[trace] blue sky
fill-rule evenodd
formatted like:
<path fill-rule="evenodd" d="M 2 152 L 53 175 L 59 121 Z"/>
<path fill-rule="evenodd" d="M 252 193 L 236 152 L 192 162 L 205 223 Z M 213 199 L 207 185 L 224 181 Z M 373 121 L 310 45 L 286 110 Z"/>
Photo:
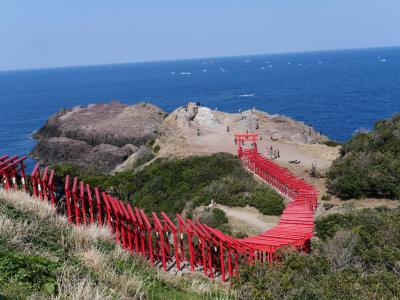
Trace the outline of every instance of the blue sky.
<path fill-rule="evenodd" d="M 213 0 L 193 1 L 189 0 L 34 0 L 0 0 L 0 70 L 113 63 L 205 57 L 304 51 L 332 49 L 395 46 L 400 45 L 400 0 Z"/>

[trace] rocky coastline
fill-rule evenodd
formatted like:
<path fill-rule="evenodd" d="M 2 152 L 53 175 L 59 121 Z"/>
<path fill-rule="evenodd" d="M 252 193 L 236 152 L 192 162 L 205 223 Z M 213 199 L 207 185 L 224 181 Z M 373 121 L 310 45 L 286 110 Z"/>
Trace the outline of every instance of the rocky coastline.
<path fill-rule="evenodd" d="M 148 103 L 140 103 L 133 105 L 128 105 L 115 101 L 105 104 L 93 104 L 61 110 L 49 118 L 47 122 L 32 136 L 38 141 L 31 154 L 34 158 L 47 164 L 58 163 L 71 163 L 82 169 L 96 170 L 96 172 L 107 173 L 117 170 L 129 169 L 140 156 L 139 154 L 153 151 L 155 155 L 168 156 L 181 155 L 185 156 L 204 153 L 229 152 L 234 151 L 233 138 L 234 132 L 259 132 L 261 137 L 303 144 L 316 144 L 329 139 L 318 133 L 310 126 L 282 115 L 273 115 L 253 109 L 237 113 L 228 113 L 212 110 L 197 103 L 192 103 L 178 108 L 169 114 L 156 106 Z M 214 142 L 215 148 L 211 147 Z"/>

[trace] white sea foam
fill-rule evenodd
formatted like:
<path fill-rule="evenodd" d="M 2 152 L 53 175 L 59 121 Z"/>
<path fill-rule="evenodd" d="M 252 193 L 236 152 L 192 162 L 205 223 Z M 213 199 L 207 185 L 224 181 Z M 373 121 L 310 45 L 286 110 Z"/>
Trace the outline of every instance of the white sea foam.
<path fill-rule="evenodd" d="M 255 94 L 240 94 L 242 95 L 238 95 L 238 97 L 253 97 L 257 95 Z"/>

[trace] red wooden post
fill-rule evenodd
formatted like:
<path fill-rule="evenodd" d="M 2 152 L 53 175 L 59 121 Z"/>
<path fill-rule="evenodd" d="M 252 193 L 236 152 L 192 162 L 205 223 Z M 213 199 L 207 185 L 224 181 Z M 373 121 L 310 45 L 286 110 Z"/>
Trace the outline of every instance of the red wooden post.
<path fill-rule="evenodd" d="M 17 165 L 16 165 L 12 167 L 11 166 L 11 170 L 12 182 L 14 190 L 18 190 L 17 177 Z"/>
<path fill-rule="evenodd" d="M 50 201 L 53 206 L 56 206 L 56 191 L 55 184 L 54 180 L 55 174 L 54 170 L 51 170 L 49 179 L 48 183 L 50 196 Z"/>
<path fill-rule="evenodd" d="M 118 214 L 120 219 L 120 223 L 121 229 L 120 227 L 121 235 L 122 247 L 125 248 L 127 248 L 126 238 L 125 225 L 125 216 L 121 206 L 122 201 L 115 199 L 114 200 L 115 205 L 118 210 Z"/>
<path fill-rule="evenodd" d="M 30 178 L 31 176 L 31 182 L 33 190 L 33 196 L 36 197 L 40 197 L 41 191 L 41 190 L 40 182 L 38 182 L 37 174 L 39 170 L 39 163 L 36 163 L 34 168 L 32 172 Z"/>
<path fill-rule="evenodd" d="M 231 249 L 229 249 L 227 255 L 228 255 L 227 260 L 228 258 L 228 269 L 229 277 L 232 277 L 233 275 L 232 268 L 231 253 Z"/>
<path fill-rule="evenodd" d="M 111 217 L 111 207 L 109 203 L 107 194 L 104 192 L 102 192 L 102 197 L 106 207 L 107 227 L 108 226 L 113 232 Z"/>
<path fill-rule="evenodd" d="M 190 260 L 191 270 L 193 273 L 194 269 L 195 262 L 194 259 L 194 249 L 192 237 L 193 232 L 192 231 L 186 224 L 180 215 L 181 214 L 176 214 L 180 224 L 185 230 L 186 231 L 189 248 Z"/>
<path fill-rule="evenodd" d="M 190 219 L 187 219 L 187 221 L 193 229 L 198 235 L 200 245 L 201 257 L 201 262 L 203 267 L 203 271 L 206 276 L 207 276 L 207 258 L 205 252 L 205 237 L 206 237 L 203 231 L 194 224 L 193 223 Z"/>
<path fill-rule="evenodd" d="M 152 214 L 159 233 L 160 235 L 161 253 L 162 259 L 162 264 L 165 271 L 167 271 L 166 262 L 165 247 L 164 242 L 164 237 L 163 228 L 159 219 L 155 212 L 152 213 Z"/>
<path fill-rule="evenodd" d="M 174 251 L 175 255 L 176 263 L 178 270 L 180 270 L 180 262 L 178 246 L 177 237 L 177 229 L 176 227 L 169 218 L 164 212 L 161 212 L 161 214 L 165 221 L 169 226 L 171 229 L 173 233 L 174 243 Z"/>
<path fill-rule="evenodd" d="M 112 195 L 107 195 L 112 211 L 114 215 L 113 222 L 114 231 L 116 236 L 116 240 L 117 244 L 120 244 L 120 239 L 119 220 L 119 214 L 118 210 L 115 205 L 114 200 L 111 196 Z"/>
<path fill-rule="evenodd" d="M 90 185 L 88 184 L 86 184 L 86 190 L 89 207 L 89 212 L 90 224 L 93 224 L 94 222 L 93 202 L 92 194 L 91 192 Z"/>
<path fill-rule="evenodd" d="M 65 199 L 66 203 L 66 207 L 67 217 L 69 223 L 72 223 L 72 218 L 71 201 L 70 183 L 70 179 L 69 175 L 66 175 L 65 182 L 65 193 L 66 197 Z"/>
<path fill-rule="evenodd" d="M 127 230 L 128 246 L 130 251 L 133 252 L 132 235 L 131 226 L 130 228 L 131 219 L 129 213 L 125 207 L 124 203 L 120 200 L 119 199 L 119 204 L 125 219 L 126 220 L 125 225 Z"/>
<path fill-rule="evenodd" d="M 138 208 L 136 206 L 134 209 L 135 211 L 135 215 L 138 221 L 140 232 L 140 239 L 141 253 L 144 255 L 146 255 L 145 235 L 144 234 L 145 228 L 142 220 L 141 215 Z"/>
<path fill-rule="evenodd" d="M 43 173 L 42 182 L 43 198 L 44 200 L 48 200 L 48 193 L 49 195 L 47 183 L 48 177 L 48 167 L 46 166 L 44 171 Z"/>
<path fill-rule="evenodd" d="M 22 187 L 25 192 L 27 192 L 26 181 L 25 166 L 23 161 L 21 161 L 20 165 L 21 181 Z"/>
<path fill-rule="evenodd" d="M 138 235 L 139 231 L 138 233 L 139 226 L 136 218 L 134 214 L 130 205 L 131 204 L 127 204 L 127 207 L 128 213 L 130 217 L 131 222 L 132 222 L 134 239 L 135 249 L 135 250 L 138 254 L 140 250 L 139 251 Z"/>
<path fill-rule="evenodd" d="M 103 223 L 102 212 L 103 214 L 101 207 L 101 201 L 99 189 L 98 187 L 95 187 L 95 193 L 97 208 L 97 221 L 99 226 L 102 227 Z"/>
<path fill-rule="evenodd" d="M 0 162 L 0 174 L 2 174 L 3 178 L 4 189 L 8 191 L 11 187 L 11 185 L 12 177 L 10 180 L 10 175 L 13 176 L 10 173 L 10 168 L 14 165 L 14 161 L 19 158 L 17 157 L 19 156 L 12 156 L 14 157 L 4 160 L 2 161 L 4 162 Z M 8 156 L 4 157 L 7 158 Z"/>
<path fill-rule="evenodd" d="M 77 191 L 78 187 L 78 179 L 79 178 L 75 177 L 73 183 L 72 194 L 74 202 L 75 215 L 75 219 L 76 225 L 80 225 L 81 222 L 80 217 L 80 211 L 79 207 Z"/>
<path fill-rule="evenodd" d="M 181 257 L 181 261 L 184 261 L 185 259 L 184 250 L 183 233 L 183 227 L 180 221 L 179 224 L 179 231 L 180 237 L 179 235 L 180 241 L 180 249 Z"/>
<path fill-rule="evenodd" d="M 80 200 L 82 208 L 81 207 L 82 212 L 82 216 L 83 222 L 86 226 L 87 225 L 87 221 L 85 199 L 85 195 L 84 182 L 82 181 L 80 181 L 79 189 L 80 191 Z"/>
<path fill-rule="evenodd" d="M 148 246 L 149 250 L 150 260 L 152 267 L 154 264 L 154 257 L 152 241 L 152 229 L 149 221 L 147 217 L 142 209 L 140 209 L 141 216 L 147 229 L 148 237 Z"/>

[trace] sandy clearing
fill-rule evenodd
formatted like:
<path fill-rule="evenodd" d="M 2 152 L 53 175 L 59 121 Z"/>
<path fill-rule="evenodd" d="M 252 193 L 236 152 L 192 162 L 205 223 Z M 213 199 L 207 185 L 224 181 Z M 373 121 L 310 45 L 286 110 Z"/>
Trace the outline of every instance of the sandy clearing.
<path fill-rule="evenodd" d="M 247 233 L 260 233 L 275 226 L 279 221 L 279 216 L 270 216 L 264 215 L 255 208 L 247 206 L 248 207 L 230 207 L 218 204 L 215 207 L 220 209 L 224 211 L 228 218 L 230 223 L 234 229 L 243 231 Z"/>

